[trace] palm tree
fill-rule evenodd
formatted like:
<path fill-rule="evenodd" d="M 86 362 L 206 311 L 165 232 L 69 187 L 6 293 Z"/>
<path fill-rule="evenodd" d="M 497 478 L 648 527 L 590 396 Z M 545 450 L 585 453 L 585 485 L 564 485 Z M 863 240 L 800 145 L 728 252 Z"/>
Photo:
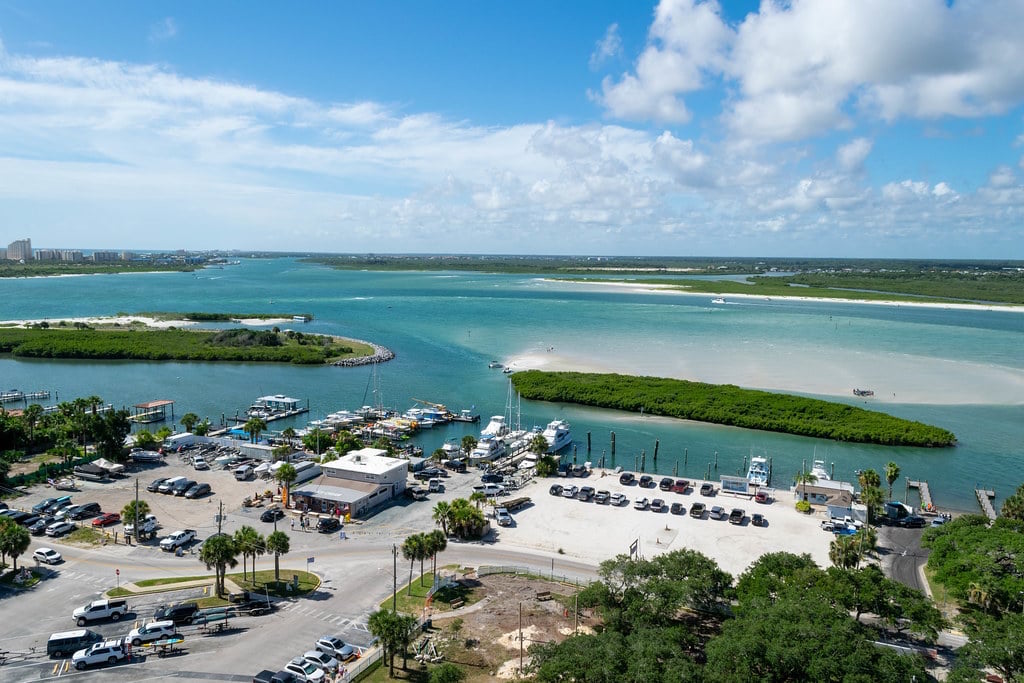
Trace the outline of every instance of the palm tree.
<path fill-rule="evenodd" d="M 4 557 L 11 556 L 13 563 L 13 569 L 16 574 L 17 571 L 17 558 L 26 552 L 31 543 L 31 536 L 29 532 L 26 528 L 16 524 L 11 520 L 4 520 L 5 524 L 0 525 L 0 552 Z"/>
<path fill-rule="evenodd" d="M 207 417 L 195 426 L 194 434 L 200 436 L 204 436 L 208 434 L 212 426 L 211 422 Z"/>
<path fill-rule="evenodd" d="M 871 554 L 877 549 L 878 533 L 876 527 L 869 525 L 865 525 L 856 531 L 854 537 L 857 541 L 859 560 L 862 560 L 864 556 Z"/>
<path fill-rule="evenodd" d="M 423 539 L 421 534 L 413 534 L 405 539 L 401 546 L 401 551 L 404 559 L 410 560 L 410 568 L 407 595 L 411 595 L 411 587 L 414 562 L 421 557 L 423 546 Z"/>
<path fill-rule="evenodd" d="M 428 541 L 428 546 L 432 560 L 432 572 L 436 582 L 437 566 L 437 555 L 447 549 L 447 535 L 438 529 L 436 529 L 426 534 Z"/>
<path fill-rule="evenodd" d="M 274 531 L 266 537 L 266 552 L 274 553 L 275 571 L 275 583 L 280 582 L 279 567 L 279 556 L 286 554 L 290 551 L 290 543 L 288 535 L 282 531 Z"/>
<path fill-rule="evenodd" d="M 248 556 L 252 556 L 253 560 L 253 574 L 255 579 L 255 561 L 257 554 L 262 554 L 266 542 L 265 539 L 257 530 L 250 526 L 245 525 L 236 531 L 233 538 L 243 557 L 243 577 L 245 577 L 246 571 L 246 560 Z"/>
<path fill-rule="evenodd" d="M 470 435 L 464 435 L 461 440 L 461 446 L 462 452 L 467 454 L 471 452 L 476 446 L 478 442 L 474 436 Z"/>
<path fill-rule="evenodd" d="M 34 442 L 34 430 L 44 414 L 42 406 L 38 404 L 31 404 L 25 408 L 22 414 L 22 420 L 28 428 L 29 434 L 29 442 Z"/>
<path fill-rule="evenodd" d="M 528 447 L 531 452 L 539 455 L 545 453 L 550 448 L 547 440 L 543 435 L 538 433 L 533 436 L 530 441 Z"/>
<path fill-rule="evenodd" d="M 181 417 L 180 423 L 187 432 L 192 432 L 196 424 L 200 423 L 200 417 L 196 414 L 192 412 L 189 412 Z"/>
<path fill-rule="evenodd" d="M 288 427 L 282 430 L 281 436 L 285 439 L 290 443 L 295 439 L 296 435 L 296 430 L 292 427 Z"/>
<path fill-rule="evenodd" d="M 885 465 L 885 477 L 888 484 L 888 500 L 892 501 L 892 490 L 893 484 L 898 478 L 900 474 L 900 467 L 895 463 L 891 461 Z"/>
<path fill-rule="evenodd" d="M 873 523 L 876 511 L 880 508 L 884 501 L 883 493 L 880 487 L 876 486 L 870 486 L 862 489 L 860 496 L 861 502 L 868 508 L 868 522 Z"/>
<path fill-rule="evenodd" d="M 813 484 L 817 482 L 817 476 L 811 472 L 801 471 L 796 474 L 795 478 L 798 485 L 803 484 L 802 498 L 806 501 L 806 484 Z"/>
<path fill-rule="evenodd" d="M 250 435 L 251 442 L 256 443 L 258 440 L 261 433 L 267 429 L 267 424 L 263 419 L 256 417 L 252 417 L 244 423 L 243 430 Z"/>
<path fill-rule="evenodd" d="M 483 502 L 486 501 L 487 497 L 482 491 L 474 491 L 470 496 L 469 501 L 476 505 L 477 510 L 479 510 Z"/>
<path fill-rule="evenodd" d="M 137 501 L 132 499 L 123 507 L 121 513 L 122 523 L 126 524 L 130 523 L 134 525 L 136 536 L 138 536 L 138 522 L 151 512 L 150 507 L 146 501 L 141 499 Z"/>
<path fill-rule="evenodd" d="M 383 649 L 383 656 L 388 659 L 389 671 L 389 678 L 394 678 L 394 655 L 398 645 L 402 640 L 400 632 L 401 624 L 399 616 L 396 612 L 389 610 L 380 610 L 371 614 L 367 622 L 370 633 L 378 639 Z"/>
<path fill-rule="evenodd" d="M 433 521 L 442 528 L 439 529 L 446 538 L 449 532 L 449 527 L 451 511 L 451 505 L 445 501 L 440 501 L 433 507 Z"/>
<path fill-rule="evenodd" d="M 1006 518 L 1024 521 L 1024 483 L 1016 491 L 1016 492 L 1005 499 L 1001 508 L 1000 514 Z"/>
<path fill-rule="evenodd" d="M 860 558 L 857 545 L 852 536 L 839 536 L 831 542 L 829 552 L 829 558 L 833 565 L 842 569 L 852 569 L 856 567 L 859 562 Z"/>
<path fill-rule="evenodd" d="M 536 472 L 538 477 L 546 477 L 553 476 L 558 471 L 558 460 L 555 456 L 547 454 L 541 456 L 537 459 Z"/>
<path fill-rule="evenodd" d="M 286 490 L 289 499 L 291 494 L 291 485 L 296 479 L 298 475 L 294 466 L 289 463 L 283 463 L 278 469 L 275 474 L 275 478 L 279 484 Z M 284 500 L 285 507 L 288 507 L 289 500 Z"/>
<path fill-rule="evenodd" d="M 858 479 L 862 489 L 873 487 L 880 487 L 881 479 L 876 470 L 868 469 L 860 472 Z"/>
<path fill-rule="evenodd" d="M 227 567 L 234 568 L 237 564 L 237 557 L 239 550 L 231 536 L 227 534 L 220 533 L 212 536 L 204 542 L 200 551 L 199 559 L 206 565 L 207 569 L 215 569 L 216 574 L 215 585 L 217 597 L 224 596 L 224 581 Z"/>

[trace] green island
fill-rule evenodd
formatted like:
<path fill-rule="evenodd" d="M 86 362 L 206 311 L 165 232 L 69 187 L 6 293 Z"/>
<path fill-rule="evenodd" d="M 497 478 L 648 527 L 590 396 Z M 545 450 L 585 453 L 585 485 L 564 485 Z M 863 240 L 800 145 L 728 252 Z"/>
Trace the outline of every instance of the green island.
<path fill-rule="evenodd" d="M 622 282 L 628 275 L 630 283 L 675 286 L 687 291 L 721 295 L 742 294 L 770 297 L 809 297 L 943 303 L 984 303 L 1024 305 L 1024 263 L 1017 261 L 978 261 L 922 260 L 650 257 L 489 256 L 478 255 L 346 255 L 313 257 L 304 260 L 339 269 L 404 270 L 436 271 L 440 270 L 543 275 L 577 280 L 572 276 L 586 276 L 585 282 Z M 706 279 L 708 275 L 723 276 L 744 275 L 745 279 Z"/>
<path fill-rule="evenodd" d="M 79 324 L 71 328 L 38 327 L 28 328 L 0 328 L 0 352 L 23 358 L 109 359 L 207 361 L 283 362 L 305 365 L 333 363 L 343 364 L 354 359 L 372 356 L 379 351 L 368 344 L 326 335 L 306 334 L 300 332 L 240 329 L 209 330 L 157 329 L 95 329 Z"/>
<path fill-rule="evenodd" d="M 740 388 L 733 385 L 716 385 L 674 379 L 607 374 L 529 370 L 512 374 L 511 381 L 523 398 L 556 402 L 564 402 L 748 428 L 842 441 L 900 446 L 943 447 L 956 445 L 955 435 L 944 429 L 853 406 L 816 399 Z"/>
<path fill-rule="evenodd" d="M 182 263 L 161 264 L 146 262 L 136 262 L 120 261 L 108 263 L 27 263 L 23 264 L 0 261 L 0 278 L 35 277 L 105 274 L 163 272 L 192 272 L 201 268 L 201 265 Z"/>
<path fill-rule="evenodd" d="M 233 322 L 239 320 L 266 320 L 302 318 L 306 322 L 314 320 L 314 316 L 309 313 L 236 313 L 208 312 L 186 312 L 145 311 L 132 313 L 118 312 L 117 316 L 139 316 L 152 318 L 161 321 L 174 321 L 178 320 L 193 322 Z"/>

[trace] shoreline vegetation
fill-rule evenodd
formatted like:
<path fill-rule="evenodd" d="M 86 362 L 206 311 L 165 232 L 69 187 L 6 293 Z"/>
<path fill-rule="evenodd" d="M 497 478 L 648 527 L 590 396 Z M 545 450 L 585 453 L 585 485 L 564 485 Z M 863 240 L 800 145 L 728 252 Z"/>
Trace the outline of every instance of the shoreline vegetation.
<path fill-rule="evenodd" d="M 200 312 L 164 312 L 160 311 L 148 312 L 143 311 L 134 313 L 118 312 L 117 317 L 130 316 L 150 318 L 156 321 L 218 322 L 238 322 L 242 320 L 308 322 L 313 321 L 314 317 L 311 313 L 236 313 Z"/>
<path fill-rule="evenodd" d="M 49 358 L 103 360 L 276 362 L 310 365 L 354 366 L 389 360 L 395 356 L 390 350 L 372 343 L 332 336 L 291 331 L 255 330 L 240 328 L 216 330 L 178 329 L 172 326 L 164 328 L 123 329 L 111 326 L 96 329 L 77 321 L 74 326 L 62 327 L 33 323 L 31 327 L 0 327 L 0 354 L 10 354 L 16 358 Z"/>
<path fill-rule="evenodd" d="M 193 272 L 203 268 L 203 264 L 160 264 L 149 262 L 135 262 L 120 261 L 107 263 L 33 263 L 19 264 L 11 262 L 0 262 L 0 278 L 54 277 L 65 276 L 106 274 L 168 272 Z"/>
<path fill-rule="evenodd" d="M 740 388 L 733 385 L 716 385 L 675 379 L 608 374 L 529 370 L 512 374 L 511 381 L 522 397 L 527 399 L 569 403 L 718 424 L 849 442 L 897 446 L 946 447 L 956 445 L 956 435 L 944 429 L 845 404 L 792 395 Z"/>
<path fill-rule="evenodd" d="M 1024 306 L 1024 263 L 1017 261 L 944 261 L 732 258 L 582 257 L 429 255 L 352 255 L 308 258 L 304 260 L 339 269 L 454 271 L 535 274 L 563 280 L 599 284 L 659 285 L 689 292 L 721 295 L 740 294 L 765 297 L 820 298 L 835 300 L 871 300 L 897 303 L 912 302 Z M 744 279 L 722 279 L 722 276 L 740 276 Z"/>

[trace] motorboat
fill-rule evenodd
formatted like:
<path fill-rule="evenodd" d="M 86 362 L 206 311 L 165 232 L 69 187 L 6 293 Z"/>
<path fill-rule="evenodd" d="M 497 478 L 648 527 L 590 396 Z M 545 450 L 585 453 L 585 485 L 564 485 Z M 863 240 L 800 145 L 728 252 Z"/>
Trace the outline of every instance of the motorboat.
<path fill-rule="evenodd" d="M 723 298 L 714 298 L 711 303 L 714 304 L 722 305 L 726 304 L 726 300 Z"/>
<path fill-rule="evenodd" d="M 492 369 L 500 368 L 504 367 L 502 363 L 498 361 L 490 361 L 488 365 L 488 367 Z"/>
<path fill-rule="evenodd" d="M 509 428 L 504 415 L 495 415 L 490 418 L 489 424 L 481 431 L 481 438 L 485 439 L 489 437 L 501 437 L 508 433 Z"/>
<path fill-rule="evenodd" d="M 814 460 L 811 470 L 811 474 L 815 476 L 818 481 L 829 481 L 831 478 L 829 474 L 824 460 Z"/>
<path fill-rule="evenodd" d="M 768 463 L 766 458 L 752 455 L 747 475 L 748 484 L 755 486 L 767 486 L 769 477 Z"/>
<path fill-rule="evenodd" d="M 475 448 L 471 451 L 470 456 L 471 462 L 488 461 L 492 461 L 505 455 L 506 449 L 504 442 L 499 438 L 482 438 L 478 442 Z"/>
<path fill-rule="evenodd" d="M 552 453 L 558 452 L 570 444 L 572 440 L 569 423 L 563 420 L 554 420 L 547 425 L 542 434 L 548 443 L 548 447 L 547 452 Z"/>

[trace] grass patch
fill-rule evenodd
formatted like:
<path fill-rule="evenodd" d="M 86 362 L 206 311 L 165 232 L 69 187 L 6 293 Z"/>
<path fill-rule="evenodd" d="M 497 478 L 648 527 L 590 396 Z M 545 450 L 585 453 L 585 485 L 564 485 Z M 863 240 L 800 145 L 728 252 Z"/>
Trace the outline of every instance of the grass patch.
<path fill-rule="evenodd" d="M 108 598 L 114 598 L 129 597 L 137 594 L 124 588 L 116 587 L 105 592 L 105 596 Z"/>
<path fill-rule="evenodd" d="M 218 607 L 224 607 L 230 605 L 230 601 L 225 598 L 222 598 L 215 596 L 205 597 L 197 600 L 198 607 L 202 609 Z"/>
<path fill-rule="evenodd" d="M 371 665 L 354 679 L 353 683 L 387 683 L 391 681 L 406 681 L 410 683 L 426 683 L 429 679 L 429 670 L 410 656 L 408 660 L 409 669 L 401 668 L 401 655 L 397 654 L 395 660 L 394 678 L 390 677 L 388 664 L 385 659 L 381 659 Z"/>
<path fill-rule="evenodd" d="M 935 579 L 934 575 L 934 571 L 925 566 L 924 571 L 925 577 L 928 584 L 934 605 L 943 615 L 947 619 L 951 621 L 955 621 L 959 614 L 959 606 L 956 600 L 950 598 L 945 585 Z"/>
<path fill-rule="evenodd" d="M 400 586 L 397 597 L 397 610 L 402 613 L 418 615 L 422 612 L 429 592 L 433 584 L 433 572 L 426 572 L 422 578 L 414 578 L 411 585 Z M 461 585 L 453 587 L 442 588 L 435 593 L 431 604 L 434 614 L 439 614 L 453 610 L 451 603 L 457 600 L 462 600 L 465 606 L 480 600 L 471 588 Z M 379 608 L 391 610 L 394 597 L 390 596 L 379 604 Z"/>
<path fill-rule="evenodd" d="M 68 541 L 90 545 L 100 545 L 104 539 L 104 535 L 99 531 L 91 527 L 87 527 L 83 526 L 76 529 L 68 534 L 65 538 Z"/>
<path fill-rule="evenodd" d="M 206 576 L 171 577 L 149 579 L 138 581 L 135 585 L 142 587 L 160 586 L 170 584 L 207 579 L 213 580 L 213 574 Z"/>
<path fill-rule="evenodd" d="M 280 572 L 281 582 L 274 582 L 274 570 L 264 570 L 255 572 L 255 577 L 251 571 L 243 578 L 243 573 L 228 574 L 227 578 L 237 584 L 240 588 L 277 597 L 294 597 L 306 595 L 319 587 L 321 583 L 319 577 L 312 573 L 300 570 L 281 568 Z M 294 590 L 287 589 L 292 585 L 292 576 L 298 576 L 298 588 Z"/>

